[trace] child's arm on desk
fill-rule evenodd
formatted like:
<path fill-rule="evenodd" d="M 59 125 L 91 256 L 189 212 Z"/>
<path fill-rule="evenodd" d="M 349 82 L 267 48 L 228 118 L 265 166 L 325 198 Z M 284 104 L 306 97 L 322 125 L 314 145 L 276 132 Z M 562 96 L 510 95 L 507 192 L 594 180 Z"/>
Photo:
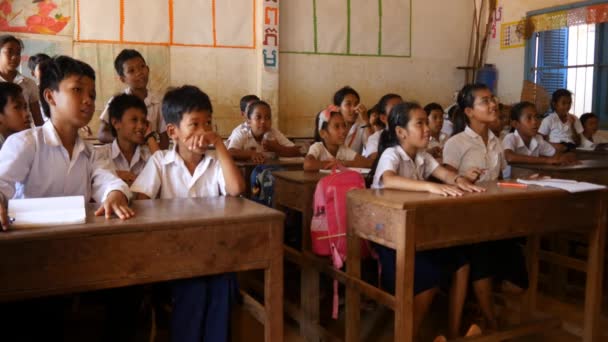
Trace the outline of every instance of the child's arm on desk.
<path fill-rule="evenodd" d="M 207 132 L 204 137 L 206 142 L 215 146 L 216 155 L 219 160 L 226 185 L 226 193 L 232 196 L 237 196 L 245 191 L 245 182 L 240 171 L 222 140 L 221 137 L 214 132 Z"/>
<path fill-rule="evenodd" d="M 250 151 L 239 149 L 233 148 L 228 149 L 230 155 L 236 160 L 240 160 L 247 161 L 251 160 L 255 163 L 264 163 L 265 159 L 264 155 L 255 151 Z"/>
<path fill-rule="evenodd" d="M 281 145 L 278 141 L 274 140 L 268 140 L 263 142 L 264 148 L 269 151 L 274 152 L 280 157 L 298 157 L 302 155 L 301 150 L 300 152 L 300 147 L 296 146 L 289 146 Z"/>
<path fill-rule="evenodd" d="M 348 161 L 341 161 L 341 163 L 345 166 L 349 167 L 370 168 L 372 167 L 374 160 L 370 158 L 366 158 L 358 154 L 357 154 L 354 160 Z"/>
<path fill-rule="evenodd" d="M 308 154 L 305 158 L 303 166 L 303 170 L 306 171 L 318 171 L 322 169 L 331 169 L 336 166 L 339 162 L 338 161 L 334 159 L 326 161 L 321 161 L 316 158 L 312 155 Z"/>

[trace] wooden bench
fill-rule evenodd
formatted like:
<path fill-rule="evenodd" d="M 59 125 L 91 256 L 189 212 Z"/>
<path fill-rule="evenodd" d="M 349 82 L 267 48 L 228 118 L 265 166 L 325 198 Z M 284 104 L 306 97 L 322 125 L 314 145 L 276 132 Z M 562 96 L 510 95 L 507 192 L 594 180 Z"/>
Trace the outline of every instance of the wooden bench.
<path fill-rule="evenodd" d="M 219 197 L 186 199 L 134 201 L 135 218 L 125 221 L 94 216 L 95 205 L 87 207 L 87 222 L 82 224 L 8 231 L 0 234 L 0 301 L 12 301 L 45 296 L 73 293 L 216 274 L 260 269 L 264 271 L 264 307 L 248 298 L 247 303 L 252 315 L 265 324 L 265 341 L 283 341 L 283 213 L 254 203 L 242 198 Z"/>

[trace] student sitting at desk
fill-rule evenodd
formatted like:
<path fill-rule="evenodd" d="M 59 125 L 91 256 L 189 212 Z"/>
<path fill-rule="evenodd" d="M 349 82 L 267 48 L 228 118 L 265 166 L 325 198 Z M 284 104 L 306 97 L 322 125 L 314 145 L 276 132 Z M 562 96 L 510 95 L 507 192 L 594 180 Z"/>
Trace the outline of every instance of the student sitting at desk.
<path fill-rule="evenodd" d="M 129 185 L 132 185 L 137 176 L 144 167 L 151 154 L 159 150 L 159 145 L 153 137 L 149 136 L 150 143 L 145 144 L 148 123 L 146 118 L 147 112 L 147 108 L 143 100 L 134 95 L 122 94 L 114 97 L 110 103 L 108 109 L 110 120 L 110 129 L 115 139 L 112 143 L 98 147 L 100 153 L 109 160 L 109 164 L 119 177 Z M 150 145 L 154 148 L 152 150 L 148 149 Z"/>
<path fill-rule="evenodd" d="M 242 130 L 246 130 L 250 127 L 248 126 L 247 113 L 247 109 L 250 104 L 256 101 L 260 101 L 259 97 L 255 95 L 249 94 L 251 95 L 246 95 L 241 98 L 239 104 L 241 117 L 244 121 L 236 127 L 235 127 L 227 140 L 226 144 L 229 144 L 229 141 L 235 137 Z"/>
<path fill-rule="evenodd" d="M 383 96 L 375 107 L 377 107 L 377 113 L 378 119 L 386 129 L 387 124 L 388 116 L 392 108 L 397 104 L 398 104 L 404 101 L 400 95 L 390 93 Z M 372 133 L 368 138 L 362 154 L 365 157 L 371 160 L 375 160 L 378 156 L 378 147 L 381 134 L 384 129 Z"/>
<path fill-rule="evenodd" d="M 552 94 L 551 107 L 554 112 L 545 117 L 542 122 L 539 129 L 539 133 L 545 137 L 559 152 L 568 152 L 580 145 L 581 139 L 580 135 L 583 131 L 582 125 L 579 119 L 574 115 L 569 113 L 572 103 L 572 93 L 566 89 L 558 89 Z"/>
<path fill-rule="evenodd" d="M 27 105 L 24 97 L 22 88 L 14 83 L 2 82 L 0 84 L 0 150 L 4 142 L 10 135 L 27 129 L 31 127 L 30 116 L 27 110 Z"/>
<path fill-rule="evenodd" d="M 418 104 L 405 102 L 394 106 L 388 118 L 388 129 L 382 133 L 379 150 L 380 156 L 370 175 L 373 179 L 373 188 L 428 192 L 444 196 L 460 196 L 465 192 L 481 192 L 485 189 L 473 185 L 468 179 L 442 166 L 428 153 L 424 151 L 429 143 L 430 132 L 426 113 Z M 463 307 L 467 290 L 469 270 L 465 257 L 455 249 L 444 249 L 416 253 L 415 259 L 414 296 L 414 336 L 416 336 L 421 323 L 429 308 L 443 275 L 452 275 L 452 286 L 450 292 L 449 324 L 448 337 L 454 338 L 459 335 Z M 384 246 L 374 245 L 382 265 L 383 287 L 393 293 L 396 276 L 395 251 Z M 431 175 L 445 183 L 445 184 L 426 181 Z"/>
<path fill-rule="evenodd" d="M 524 101 L 513 106 L 511 110 L 511 121 L 514 131 L 505 137 L 502 142 L 507 162 L 512 163 L 547 164 L 566 164 L 575 161 L 574 154 L 564 154 L 558 153 L 554 147 L 538 134 L 538 130 L 541 120 L 536 110 L 536 106 L 532 103 Z"/>
<path fill-rule="evenodd" d="M 278 157 L 296 157 L 301 156 L 300 148 L 288 139 L 278 130 L 272 127 L 271 109 L 269 104 L 263 101 L 255 101 L 247 106 L 247 116 L 248 128 L 235 132 L 235 135 L 230 139 L 228 147 L 231 154 L 236 160 L 251 160 L 257 163 L 262 163 L 269 157 L 263 153 L 268 152 L 274 153 Z"/>
<path fill-rule="evenodd" d="M 581 135 L 581 147 L 588 148 L 595 148 L 599 144 L 603 144 L 608 143 L 608 140 L 604 138 L 598 134 L 598 128 L 599 124 L 598 117 L 593 113 L 584 113 L 580 118 L 581 123 L 583 127 L 583 131 Z"/>
<path fill-rule="evenodd" d="M 315 120 L 315 143 L 311 145 L 305 158 L 303 167 L 305 171 L 317 171 L 321 169 L 331 169 L 339 164 L 349 167 L 371 167 L 373 162 L 344 145 L 347 134 L 346 124 L 341 113 L 336 111 L 324 110 L 318 114 Z"/>
<path fill-rule="evenodd" d="M 98 203 L 103 204 L 95 214 L 100 215 L 105 214 L 108 219 L 113 212 L 122 219 L 128 219 L 135 214 L 128 206 L 128 199 L 131 194 L 127 185 L 113 173 L 105 168 L 106 161 L 78 136 L 78 130 L 88 124 L 94 112 L 95 90 L 95 73 L 89 65 L 66 56 L 60 56 L 42 65 L 41 95 L 45 112 L 50 113 L 51 117 L 43 126 L 13 134 L 6 140 L 0 153 L 0 219 L 3 229 L 7 229 L 9 225 L 6 209 L 8 199 L 13 198 L 17 184 L 22 184 L 25 198 L 83 195 L 87 201 L 92 198 Z"/>
<path fill-rule="evenodd" d="M 167 132 L 175 144 L 174 149 L 157 151 L 150 159 L 134 183 L 131 189 L 139 199 L 159 198 L 163 199 L 220 196 L 224 195 L 237 196 L 245 190 L 245 181 L 218 134 L 212 131 L 212 105 L 207 95 L 194 86 L 184 86 L 167 92 L 162 102 L 162 113 L 167 124 Z M 229 333 L 230 303 L 233 292 L 236 288 L 236 279 L 234 274 L 222 274 L 176 281 L 172 283 L 173 310 L 171 324 L 172 342 L 215 341 L 228 341 Z M 215 146 L 214 154 L 206 149 L 209 145 Z"/>

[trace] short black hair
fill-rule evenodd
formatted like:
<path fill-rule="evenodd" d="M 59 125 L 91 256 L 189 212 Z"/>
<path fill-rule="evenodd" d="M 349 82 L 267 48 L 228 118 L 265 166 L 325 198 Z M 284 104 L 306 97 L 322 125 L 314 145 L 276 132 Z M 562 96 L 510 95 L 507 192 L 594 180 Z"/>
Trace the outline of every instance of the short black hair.
<path fill-rule="evenodd" d="M 127 94 L 122 93 L 113 97 L 108 106 L 109 118 L 110 118 L 109 123 L 113 137 L 117 137 L 117 133 L 112 123 L 112 119 L 121 120 L 125 112 L 129 109 L 133 108 L 140 109 L 147 117 L 147 108 L 145 102 L 135 95 Z"/>
<path fill-rule="evenodd" d="M 590 113 L 586 113 L 582 115 L 579 119 L 583 127 L 584 127 L 585 124 L 589 119 L 594 118 L 598 119 L 598 116 L 595 114 L 591 112 Z"/>
<path fill-rule="evenodd" d="M 551 109 L 555 111 L 555 105 L 559 100 L 562 97 L 567 97 L 571 99 L 572 99 L 572 92 L 566 89 L 558 89 L 552 94 L 551 105 Z"/>
<path fill-rule="evenodd" d="M 50 108 L 44 97 L 44 92 L 47 88 L 55 91 L 59 91 L 59 84 L 65 79 L 71 76 L 85 76 L 90 78 L 95 82 L 95 72 L 91 66 L 83 61 L 77 60 L 68 56 L 60 55 L 52 58 L 44 63 L 40 64 L 40 81 L 39 92 L 40 102 L 44 112 L 47 117 L 50 117 Z"/>
<path fill-rule="evenodd" d="M 162 114 L 164 119 L 167 124 L 179 125 L 182 119 L 184 114 L 194 111 L 209 111 L 211 115 L 213 111 L 210 99 L 209 99 L 208 95 L 195 86 L 189 85 L 185 85 L 171 90 L 166 93 L 162 102 Z"/>
<path fill-rule="evenodd" d="M 440 104 L 433 102 L 428 104 L 424 107 L 424 110 L 427 114 L 428 116 L 434 110 L 438 110 L 442 112 L 443 114 L 444 110 Z"/>
<path fill-rule="evenodd" d="M 0 114 L 4 114 L 4 108 L 8 103 L 10 99 L 15 99 L 20 96 L 23 92 L 22 88 L 18 85 L 14 83 L 8 82 L 0 82 Z"/>
<path fill-rule="evenodd" d="M 360 102 L 360 97 L 358 93 L 352 88 L 349 86 L 344 86 L 335 93 L 333 99 L 333 104 L 336 106 L 340 106 L 347 95 L 351 95 L 355 96 Z"/>
<path fill-rule="evenodd" d="M 18 44 L 22 50 L 24 49 L 24 45 L 22 41 L 22 40 L 19 39 L 12 35 L 1 35 L 0 38 L 0 49 L 6 44 L 10 42 L 14 42 Z"/>
<path fill-rule="evenodd" d="M 256 107 L 260 106 L 264 106 L 268 108 L 271 113 L 271 108 L 269 104 L 267 102 L 259 100 L 252 102 L 247 108 L 247 118 L 250 119 L 252 114 Z"/>
<path fill-rule="evenodd" d="M 513 106 L 510 111 L 510 117 L 511 121 L 519 121 L 523 113 L 523 110 L 527 108 L 532 108 L 536 109 L 536 105 L 533 103 L 527 101 L 523 101 L 513 105 Z"/>
<path fill-rule="evenodd" d="M 123 49 L 117 56 L 114 61 L 114 66 L 116 71 L 119 76 L 124 76 L 124 72 L 123 65 L 126 61 L 136 58 L 141 58 L 144 62 L 145 63 L 146 62 L 143 56 L 137 50 L 131 49 Z"/>
<path fill-rule="evenodd" d="M 250 95 L 246 95 L 241 98 L 240 101 L 240 109 L 243 113 L 246 111 L 248 103 L 252 102 L 253 101 L 260 101 L 260 99 L 258 96 L 251 94 Z"/>
<path fill-rule="evenodd" d="M 32 71 L 34 71 L 37 65 L 43 62 L 50 60 L 52 58 L 48 55 L 43 53 L 39 53 L 29 57 L 28 64 L 28 68 Z"/>

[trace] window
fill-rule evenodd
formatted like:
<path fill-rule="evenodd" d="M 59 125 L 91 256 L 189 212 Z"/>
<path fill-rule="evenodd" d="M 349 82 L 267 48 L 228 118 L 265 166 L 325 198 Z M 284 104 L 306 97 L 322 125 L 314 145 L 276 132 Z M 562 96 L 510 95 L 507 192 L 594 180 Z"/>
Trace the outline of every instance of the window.
<path fill-rule="evenodd" d="M 534 33 L 526 44 L 525 79 L 535 83 L 544 89 L 550 97 L 556 89 L 565 88 L 573 92 L 573 103 L 571 112 L 578 116 L 588 112 L 594 112 L 599 116 L 602 128 L 608 128 L 608 23 L 583 23 Z M 537 11 L 532 14 L 553 13 L 550 11 Z M 558 10 L 564 10 L 561 6 Z"/>

